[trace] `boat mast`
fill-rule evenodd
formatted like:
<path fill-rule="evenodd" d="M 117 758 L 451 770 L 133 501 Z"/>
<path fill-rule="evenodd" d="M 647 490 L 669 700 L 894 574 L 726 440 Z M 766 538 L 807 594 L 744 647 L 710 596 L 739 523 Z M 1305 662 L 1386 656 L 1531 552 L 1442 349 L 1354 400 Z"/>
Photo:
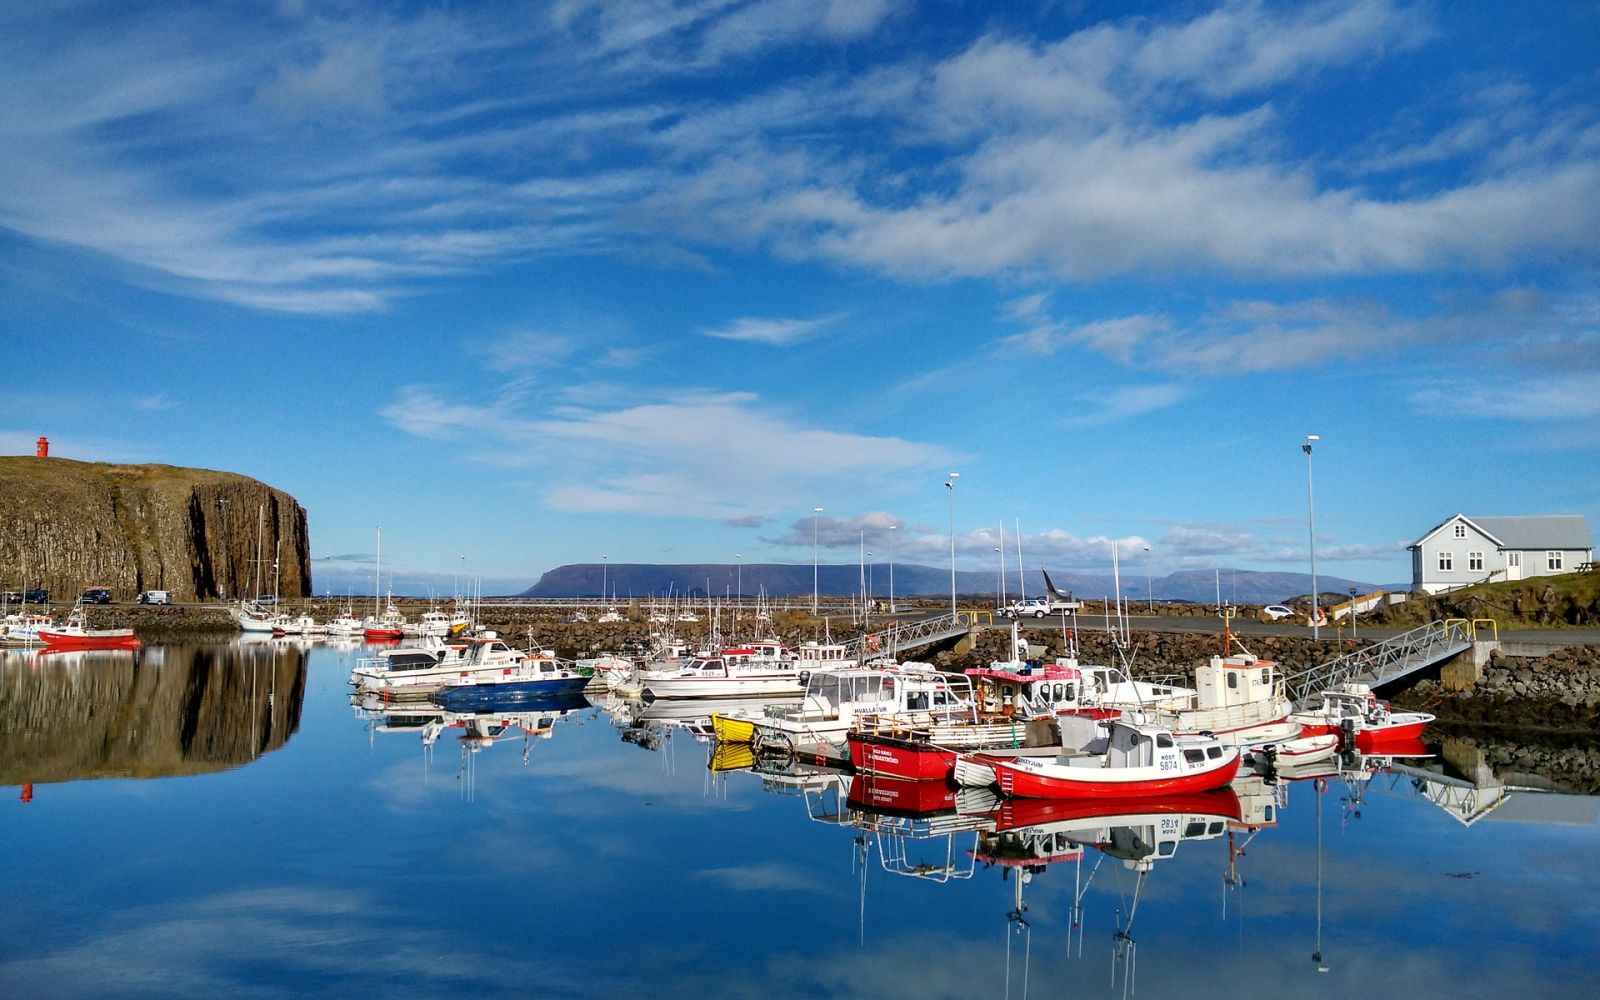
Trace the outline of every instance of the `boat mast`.
<path fill-rule="evenodd" d="M 379 593 L 382 587 L 381 580 L 381 525 L 376 528 L 376 553 L 374 599 L 374 621 L 380 617 L 379 602 Z"/>

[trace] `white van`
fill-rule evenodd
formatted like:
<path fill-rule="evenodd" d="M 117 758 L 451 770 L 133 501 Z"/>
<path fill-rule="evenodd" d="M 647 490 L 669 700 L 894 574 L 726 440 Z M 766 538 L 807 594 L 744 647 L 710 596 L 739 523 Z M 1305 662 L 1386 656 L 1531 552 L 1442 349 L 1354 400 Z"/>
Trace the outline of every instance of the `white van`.
<path fill-rule="evenodd" d="M 141 593 L 137 599 L 138 604 L 159 605 L 170 605 L 172 601 L 170 592 L 165 590 L 149 590 Z"/>

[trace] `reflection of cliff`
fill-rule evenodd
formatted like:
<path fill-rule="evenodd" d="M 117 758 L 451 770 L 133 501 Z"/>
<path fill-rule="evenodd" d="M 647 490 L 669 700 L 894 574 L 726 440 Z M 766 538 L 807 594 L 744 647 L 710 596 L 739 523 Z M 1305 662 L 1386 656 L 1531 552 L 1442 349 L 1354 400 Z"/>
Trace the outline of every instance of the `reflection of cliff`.
<path fill-rule="evenodd" d="M 255 646 L 155 647 L 135 651 L 58 654 L 5 654 L 0 660 L 0 785 L 110 777 L 155 777 L 207 773 L 241 765 L 284 745 L 298 727 L 305 689 L 306 655 L 301 649 L 261 645 Z"/>

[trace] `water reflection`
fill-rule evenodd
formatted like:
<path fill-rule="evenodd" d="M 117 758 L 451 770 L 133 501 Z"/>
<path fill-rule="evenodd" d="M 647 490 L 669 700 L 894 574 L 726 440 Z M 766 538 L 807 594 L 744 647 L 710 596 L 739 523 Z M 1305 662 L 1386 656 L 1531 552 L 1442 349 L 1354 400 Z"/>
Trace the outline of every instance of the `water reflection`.
<path fill-rule="evenodd" d="M 0 784 L 28 786 L 93 778 L 150 778 L 207 773 L 240 766 L 282 747 L 299 728 L 306 681 L 306 652 L 294 647 L 212 645 L 148 646 L 137 650 L 15 651 L 0 652 Z"/>

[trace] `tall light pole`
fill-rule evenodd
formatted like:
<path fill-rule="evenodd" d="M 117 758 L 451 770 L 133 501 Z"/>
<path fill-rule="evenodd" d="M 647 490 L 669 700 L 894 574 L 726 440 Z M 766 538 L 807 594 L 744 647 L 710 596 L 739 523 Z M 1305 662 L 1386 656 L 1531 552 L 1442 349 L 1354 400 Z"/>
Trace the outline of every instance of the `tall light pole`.
<path fill-rule="evenodd" d="M 888 529 L 889 533 L 889 614 L 895 613 L 894 581 L 894 542 L 896 526 L 891 524 Z"/>
<path fill-rule="evenodd" d="M 601 598 L 603 604 L 608 600 L 608 555 L 603 554 L 603 577 Z"/>
<path fill-rule="evenodd" d="M 742 603 L 742 553 L 736 553 L 736 621 L 738 616 L 738 605 Z"/>
<path fill-rule="evenodd" d="M 1146 556 L 1147 582 L 1147 600 L 1149 613 L 1153 615 L 1153 590 L 1152 575 L 1150 561 L 1150 548 L 1147 544 L 1143 549 Z"/>
<path fill-rule="evenodd" d="M 1319 435 L 1307 435 L 1301 448 L 1307 457 L 1308 487 L 1308 545 L 1310 557 L 1312 610 L 1311 619 L 1314 640 L 1319 638 L 1320 603 L 1316 570 L 1314 524 L 1314 498 L 1312 468 L 1313 443 L 1320 440 Z"/>
<path fill-rule="evenodd" d="M 997 608 L 1003 606 L 1004 602 L 1002 594 L 1003 588 L 1003 577 L 1004 573 L 1003 564 L 1003 547 L 994 547 L 992 550 L 996 552 L 999 557 L 999 561 L 997 567 L 997 577 L 996 604 Z"/>
<path fill-rule="evenodd" d="M 943 485 L 947 488 L 948 496 L 950 537 L 952 618 L 957 614 L 956 599 L 955 531 L 953 511 L 953 494 L 954 482 L 959 476 L 959 472 L 951 472 Z"/>
<path fill-rule="evenodd" d="M 823 507 L 813 507 L 813 596 L 812 613 L 815 618 L 818 612 L 818 553 L 817 535 L 818 529 L 818 516 L 823 511 Z"/>

